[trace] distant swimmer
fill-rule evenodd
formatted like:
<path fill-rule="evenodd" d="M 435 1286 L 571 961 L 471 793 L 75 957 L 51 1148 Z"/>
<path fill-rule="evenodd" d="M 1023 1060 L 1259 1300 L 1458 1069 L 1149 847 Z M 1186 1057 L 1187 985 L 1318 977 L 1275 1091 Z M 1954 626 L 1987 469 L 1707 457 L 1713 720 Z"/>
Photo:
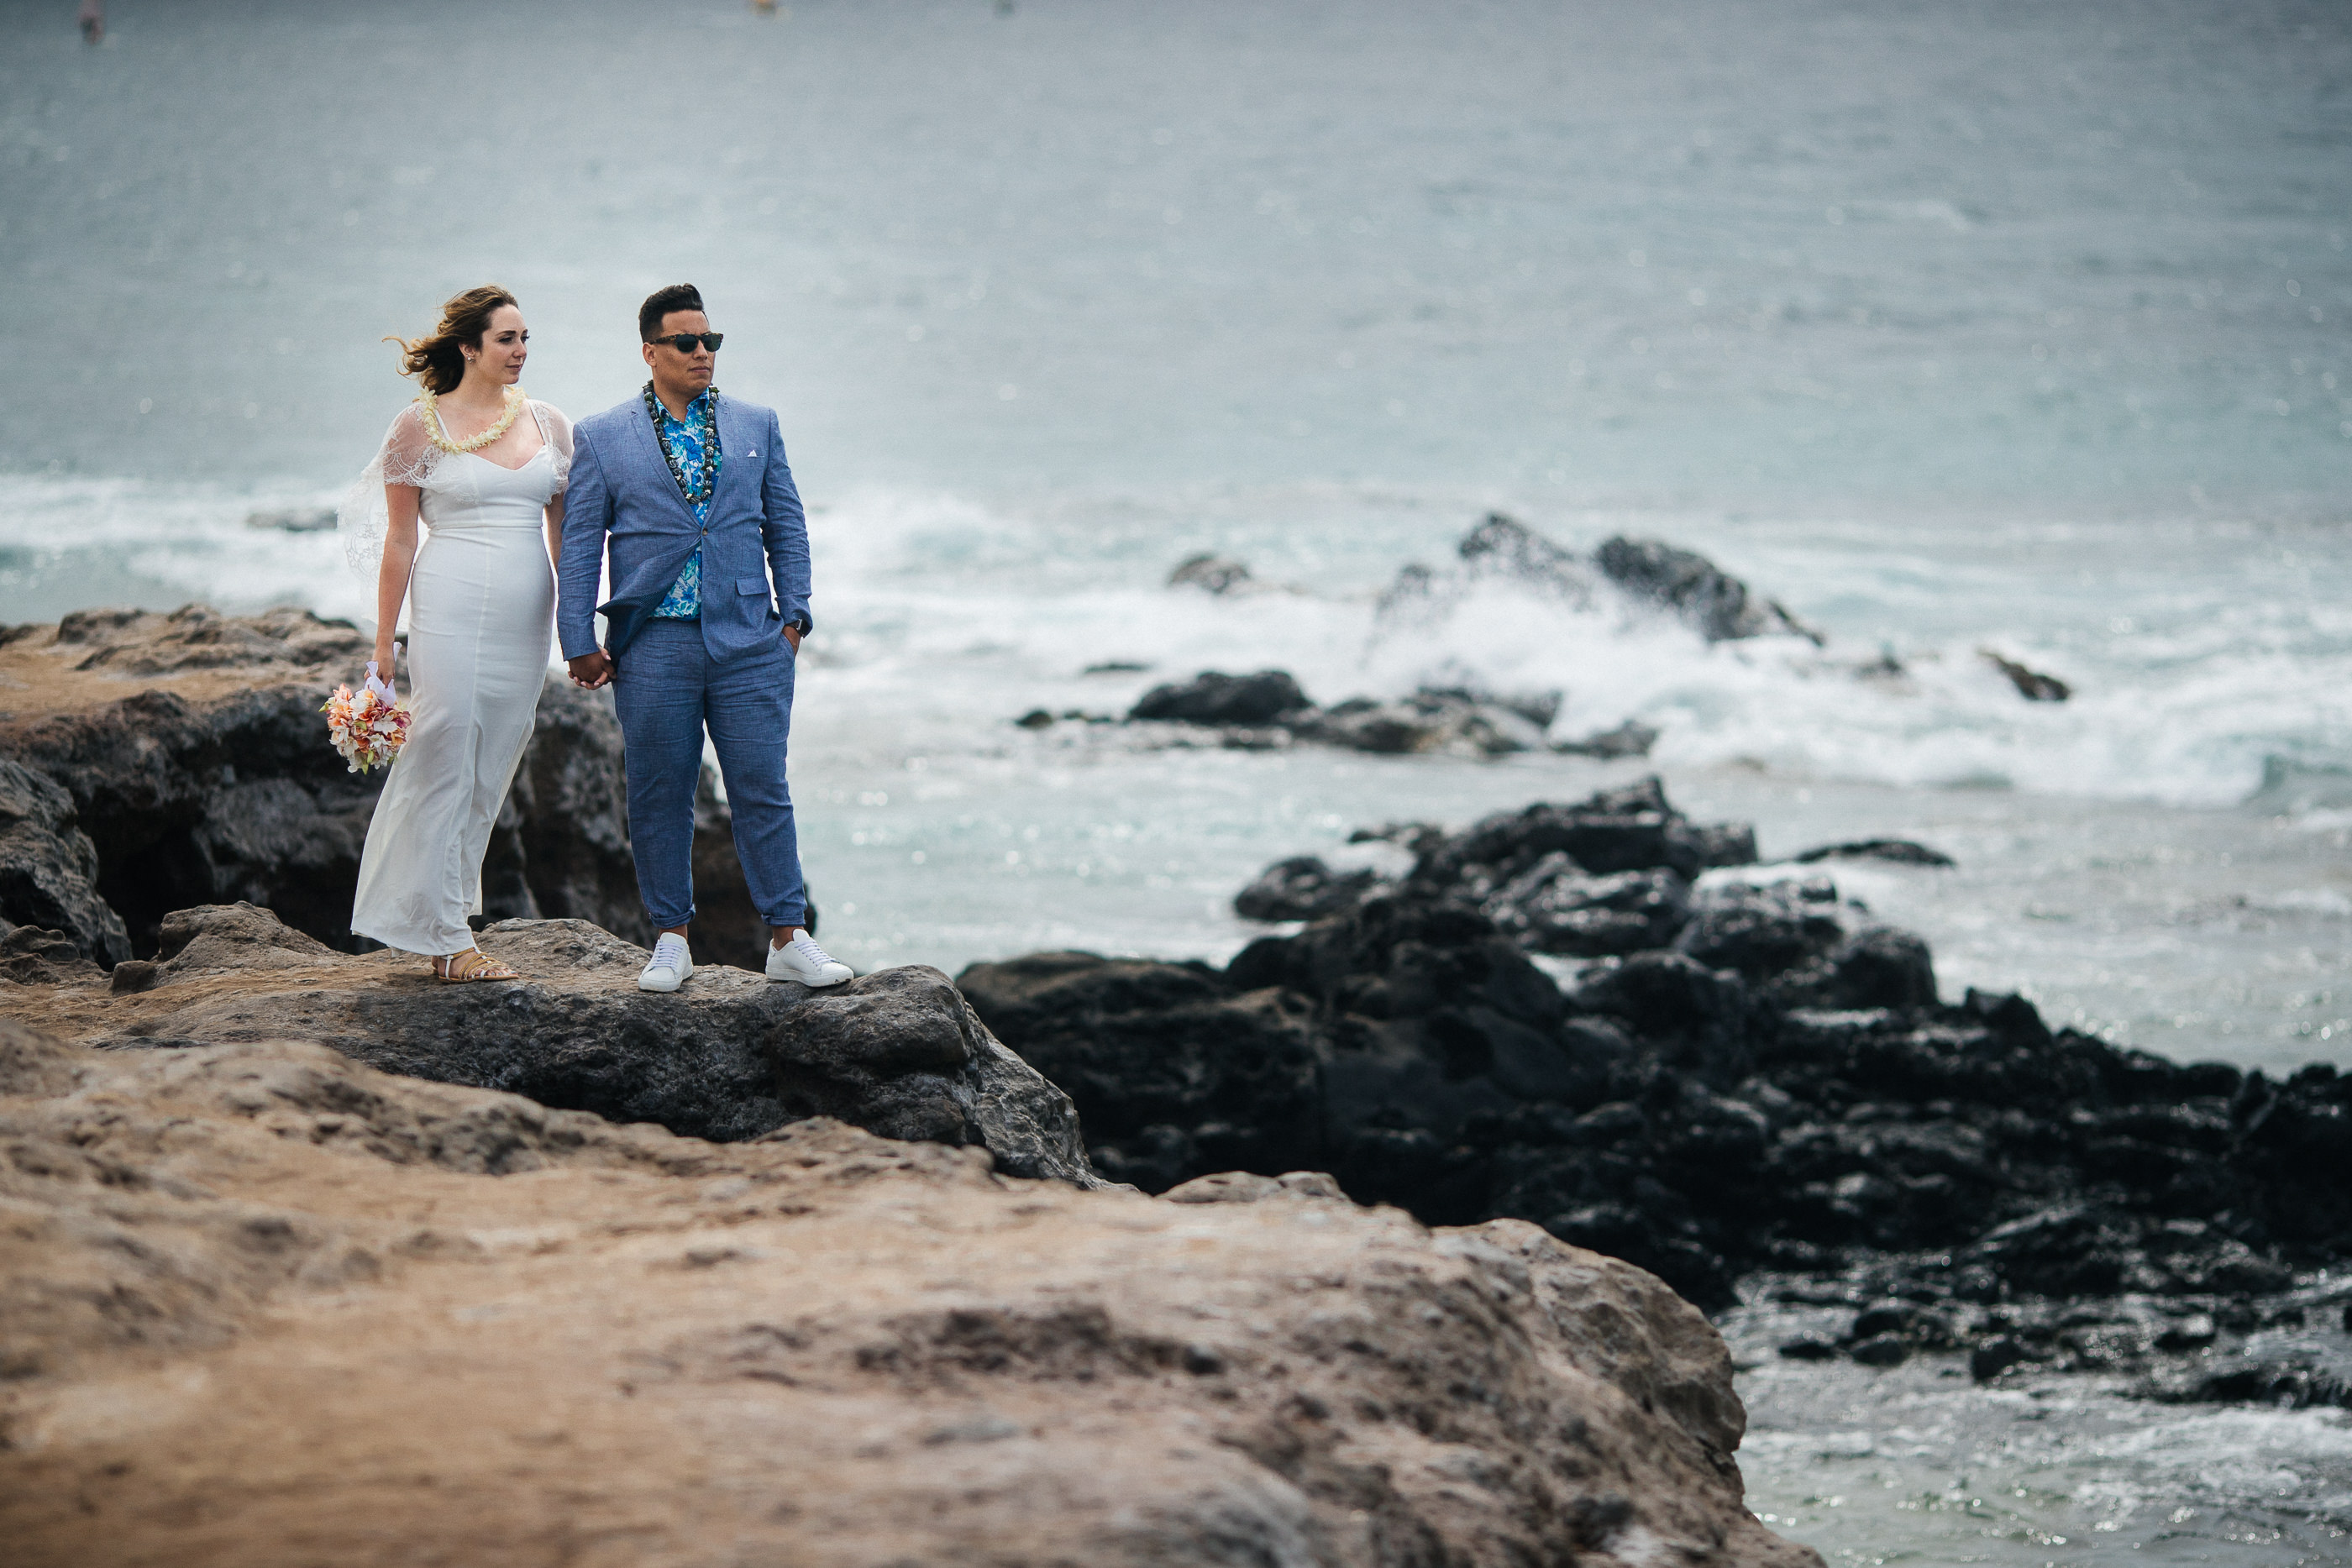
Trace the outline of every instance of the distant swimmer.
<path fill-rule="evenodd" d="M 96 46 L 103 41 L 106 26 L 103 0 L 81 0 L 78 16 L 79 26 L 87 44 Z"/>

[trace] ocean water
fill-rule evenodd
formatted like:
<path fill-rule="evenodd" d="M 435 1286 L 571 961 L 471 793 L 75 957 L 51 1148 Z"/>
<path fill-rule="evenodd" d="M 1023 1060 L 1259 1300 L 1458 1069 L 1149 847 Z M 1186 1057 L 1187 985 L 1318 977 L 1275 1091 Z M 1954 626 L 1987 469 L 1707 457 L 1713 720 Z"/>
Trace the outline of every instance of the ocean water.
<path fill-rule="evenodd" d="M 1975 1386 L 1960 1355 L 1926 1355 L 1892 1370 L 1780 1360 L 1773 1347 L 1796 1333 L 1841 1333 L 1852 1311 L 1759 1304 L 1736 1309 L 1724 1322 L 1750 1416 L 1739 1457 L 1751 1509 L 1783 1533 L 1816 1545 L 1832 1563 L 1972 1563 L 2011 1568 L 2102 1568 L 2127 1563 L 2334 1564 L 2352 1561 L 2352 1413 L 2161 1404 L 2126 1397 L 2128 1379 L 2075 1375 Z M 2352 1368 L 2352 1345 L 2339 1331 L 2281 1328 L 2257 1334 L 2248 1349 L 2263 1357 L 2303 1360 L 2340 1376 Z"/>
<path fill-rule="evenodd" d="M 108 44 L 86 49 L 54 4 L 0 5 L 0 621 L 118 603 L 370 612 L 331 535 L 248 528 L 249 513 L 332 503 L 407 394 L 381 336 L 426 328 L 440 298 L 487 277 L 518 291 L 535 338 L 527 387 L 578 415 L 633 394 L 635 302 L 683 277 L 710 298 L 726 390 L 778 407 L 811 515 L 820 628 L 802 668 L 793 778 L 828 946 L 856 964 L 961 963 L 1049 946 L 1221 958 L 1253 936 L 1228 900 L 1265 862 L 1294 852 L 1377 858 L 1349 830 L 1572 798 L 1654 768 L 1694 814 L 1754 821 L 1768 859 L 1859 836 L 1916 837 L 1955 856 L 1955 870 L 1840 866 L 1842 890 L 1933 940 L 1943 986 L 2022 989 L 2053 1019 L 2184 1059 L 2352 1064 L 2352 13 L 2331 4 L 1306 3 L 945 0 L 749 7 L 726 0 L 355 5 L 114 0 Z M 2088 1385 L 2020 1402 L 1936 1375 L 1790 1369 L 1754 1357 L 1756 1504 L 1843 1561 L 2351 1562 L 2352 1432 L 2324 1413 L 2154 1411 Z M 1558 737 L 1640 719 L 1661 733 L 1644 764 L 1534 754 L 1493 761 L 1186 747 L 1080 719 L 1019 729 L 1024 711 L 1116 715 L 1160 679 L 1282 666 L 1323 702 L 1445 683 L 1564 694 Z M 1495 509 L 1579 549 L 1622 532 L 1700 549 L 1827 634 L 1718 644 L 1607 596 L 1580 609 L 1509 583 L 1469 583 L 1425 614 L 1382 614 L 1379 595 L 1408 562 L 1446 570 L 1461 534 Z M 1196 552 L 1247 562 L 1252 591 L 1214 597 L 1166 580 Z M 2072 701 L 2028 705 L 1979 655 L 1988 647 L 2068 681 Z"/>

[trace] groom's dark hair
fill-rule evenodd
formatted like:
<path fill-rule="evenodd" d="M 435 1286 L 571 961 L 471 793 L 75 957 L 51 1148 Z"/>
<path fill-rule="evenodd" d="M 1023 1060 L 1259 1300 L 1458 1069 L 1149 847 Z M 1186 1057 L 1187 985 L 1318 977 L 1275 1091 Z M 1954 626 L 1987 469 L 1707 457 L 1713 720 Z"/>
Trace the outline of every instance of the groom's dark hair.
<path fill-rule="evenodd" d="M 677 311 L 705 311 L 706 308 L 698 287 L 690 284 L 677 284 L 663 287 L 646 298 L 641 306 L 638 316 L 641 340 L 649 341 L 656 336 L 666 314 Z"/>

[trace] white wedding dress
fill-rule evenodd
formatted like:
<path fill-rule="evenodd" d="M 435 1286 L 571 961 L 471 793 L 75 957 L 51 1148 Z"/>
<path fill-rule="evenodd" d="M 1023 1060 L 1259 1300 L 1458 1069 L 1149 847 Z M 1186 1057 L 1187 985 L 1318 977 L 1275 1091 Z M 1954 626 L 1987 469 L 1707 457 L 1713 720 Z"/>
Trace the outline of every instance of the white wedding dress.
<path fill-rule="evenodd" d="M 385 483 L 418 486 L 424 539 L 415 555 L 408 598 L 411 728 L 371 820 L 358 880 L 351 929 L 397 949 L 430 956 L 455 953 L 475 945 L 467 916 L 481 912 L 480 871 L 489 835 L 533 729 L 537 706 L 550 667 L 555 581 L 545 542 L 544 507 L 566 488 L 572 452 L 572 428 L 557 411 L 534 400 L 528 410 L 542 435 L 540 449 L 514 470 L 473 453 L 451 453 L 432 443 L 416 404 L 405 409 L 345 508 L 346 544 L 356 566 L 381 557 Z"/>

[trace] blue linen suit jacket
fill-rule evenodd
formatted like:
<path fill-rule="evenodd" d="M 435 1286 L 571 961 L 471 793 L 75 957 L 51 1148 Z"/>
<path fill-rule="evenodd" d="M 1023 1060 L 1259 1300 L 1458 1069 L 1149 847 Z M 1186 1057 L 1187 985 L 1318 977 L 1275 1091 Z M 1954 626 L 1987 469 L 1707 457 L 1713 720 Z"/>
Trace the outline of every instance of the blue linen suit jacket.
<path fill-rule="evenodd" d="M 714 392 L 721 463 L 706 528 L 699 524 L 664 458 L 641 396 L 578 422 L 562 526 L 557 622 L 562 653 L 568 660 L 595 651 L 594 613 L 606 617 L 605 648 L 618 660 L 698 547 L 702 549 L 701 622 L 707 651 L 720 664 L 774 652 L 786 623 L 809 618 L 811 565 L 803 509 L 789 469 L 774 412 Z M 611 599 L 593 603 L 609 543 Z"/>

